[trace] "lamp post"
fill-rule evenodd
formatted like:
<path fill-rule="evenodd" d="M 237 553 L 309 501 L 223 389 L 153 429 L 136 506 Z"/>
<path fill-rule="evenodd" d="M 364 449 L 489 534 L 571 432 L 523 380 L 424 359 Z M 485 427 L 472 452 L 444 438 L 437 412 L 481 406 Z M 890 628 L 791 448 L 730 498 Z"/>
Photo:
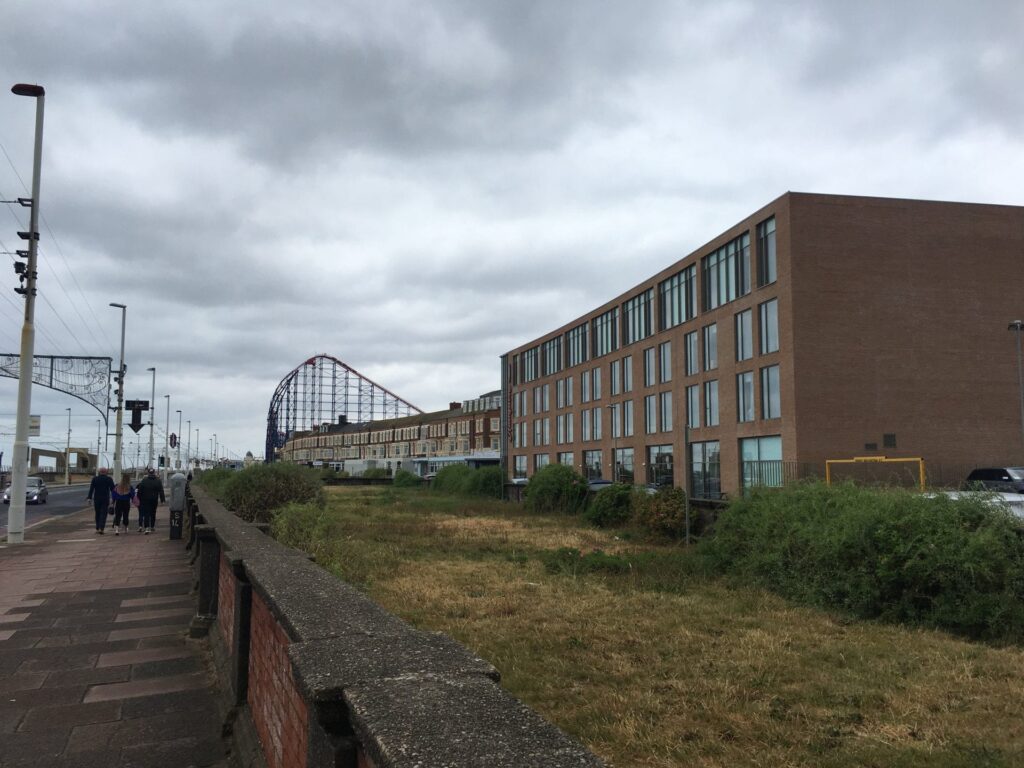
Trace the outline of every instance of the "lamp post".
<path fill-rule="evenodd" d="M 1024 366 L 1022 366 L 1022 357 L 1021 334 L 1024 333 L 1024 321 L 1018 319 L 1012 322 L 1008 326 L 1008 330 L 1015 331 L 1016 335 L 1017 362 L 1020 397 L 1022 444 L 1024 444 Z"/>
<path fill-rule="evenodd" d="M 219 466 L 217 436 L 215 432 L 213 435 L 213 454 L 212 458 L 214 462 L 215 467 Z"/>
<path fill-rule="evenodd" d="M 115 441 L 113 461 L 113 471 L 115 483 L 120 483 L 122 474 L 123 461 L 122 452 L 123 411 L 125 367 L 124 359 L 126 314 L 126 305 L 110 302 L 109 306 L 121 309 L 122 316 L 119 366 L 117 380 L 118 385 L 115 427 Z"/>
<path fill-rule="evenodd" d="M 197 437 L 196 443 L 197 445 L 197 465 L 201 468 L 201 448 L 199 435 L 200 433 L 199 427 L 195 429 Z"/>
<path fill-rule="evenodd" d="M 191 458 L 190 454 L 191 438 L 191 420 L 187 420 L 188 434 L 185 460 L 188 467 L 189 471 L 191 471 Z"/>
<path fill-rule="evenodd" d="M 96 470 L 94 474 L 98 473 L 98 467 L 102 465 L 101 446 L 102 439 L 101 430 L 101 420 L 97 419 L 97 443 L 96 466 Z"/>
<path fill-rule="evenodd" d="M 176 458 L 176 469 L 181 470 L 181 458 L 180 441 L 182 418 L 182 412 L 179 408 L 176 412 L 179 417 L 179 428 L 177 433 L 176 444 L 177 451 Z"/>
<path fill-rule="evenodd" d="M 169 463 L 169 418 L 170 410 L 169 406 L 170 400 L 170 394 L 164 395 L 166 402 L 165 440 L 165 445 L 163 450 L 164 466 L 162 474 L 164 483 L 167 483 Z"/>
<path fill-rule="evenodd" d="M 27 202 L 30 208 L 30 224 L 28 232 L 18 234 L 29 242 L 27 251 L 17 251 L 18 256 L 26 256 L 24 288 L 17 289 L 25 295 L 25 306 L 21 340 L 16 425 L 13 448 L 11 493 L 8 513 L 7 540 L 9 544 L 24 543 L 25 493 L 28 465 L 28 432 L 31 400 L 32 373 L 34 350 L 34 311 L 36 288 L 36 279 L 41 160 L 45 90 L 40 85 L 16 84 L 10 89 L 16 95 L 36 98 L 35 138 L 33 164 L 32 195 Z"/>
<path fill-rule="evenodd" d="M 147 472 L 149 468 L 155 468 L 154 461 L 154 427 L 155 405 L 155 367 L 151 367 L 146 369 L 152 373 L 152 382 L 150 406 L 149 431 L 149 446 Z"/>
<path fill-rule="evenodd" d="M 70 447 L 71 425 L 71 408 L 66 408 L 68 415 L 68 422 L 67 439 L 65 457 L 65 485 L 70 485 Z"/>

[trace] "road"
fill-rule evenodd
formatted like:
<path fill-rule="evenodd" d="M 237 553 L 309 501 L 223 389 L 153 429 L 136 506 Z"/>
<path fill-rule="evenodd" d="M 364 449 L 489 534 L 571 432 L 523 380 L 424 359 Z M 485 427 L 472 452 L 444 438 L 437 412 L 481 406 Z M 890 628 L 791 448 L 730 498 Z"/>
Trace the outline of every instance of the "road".
<path fill-rule="evenodd" d="M 63 516 L 91 507 L 92 502 L 85 499 L 88 493 L 88 485 L 80 484 L 71 486 L 55 485 L 48 485 L 49 494 L 47 504 L 26 504 L 26 514 L 25 525 L 27 530 L 33 525 L 50 518 Z M 9 505 L 0 503 L 0 536 L 6 539 Z"/>

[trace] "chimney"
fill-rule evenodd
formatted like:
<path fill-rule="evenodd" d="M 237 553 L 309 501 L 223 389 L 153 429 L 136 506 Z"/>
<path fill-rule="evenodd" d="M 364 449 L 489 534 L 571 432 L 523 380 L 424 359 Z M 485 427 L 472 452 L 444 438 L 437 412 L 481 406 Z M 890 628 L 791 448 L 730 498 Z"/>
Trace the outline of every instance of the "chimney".
<path fill-rule="evenodd" d="M 461 408 L 461 402 L 450 402 L 449 406 L 450 410 L 455 410 Z"/>

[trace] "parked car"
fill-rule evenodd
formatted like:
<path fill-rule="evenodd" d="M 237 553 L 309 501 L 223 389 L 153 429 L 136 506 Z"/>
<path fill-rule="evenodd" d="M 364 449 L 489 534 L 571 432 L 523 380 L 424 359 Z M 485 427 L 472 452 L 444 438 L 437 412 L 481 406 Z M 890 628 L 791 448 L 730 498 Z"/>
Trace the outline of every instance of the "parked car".
<path fill-rule="evenodd" d="M 42 478 L 38 477 L 28 477 L 26 480 L 26 503 L 47 503 L 48 490 L 46 485 Z M 11 486 L 9 485 L 5 490 L 3 494 L 3 504 L 10 504 L 10 498 Z"/>
<path fill-rule="evenodd" d="M 992 468 L 975 468 L 967 477 L 965 481 L 965 489 L 982 489 L 1004 493 L 1009 492 L 1024 493 L 1024 467 L 1002 467 Z"/>
<path fill-rule="evenodd" d="M 598 478 L 596 479 L 592 479 L 588 481 L 588 487 L 589 491 L 596 492 L 601 490 L 613 484 L 614 483 L 610 480 Z"/>

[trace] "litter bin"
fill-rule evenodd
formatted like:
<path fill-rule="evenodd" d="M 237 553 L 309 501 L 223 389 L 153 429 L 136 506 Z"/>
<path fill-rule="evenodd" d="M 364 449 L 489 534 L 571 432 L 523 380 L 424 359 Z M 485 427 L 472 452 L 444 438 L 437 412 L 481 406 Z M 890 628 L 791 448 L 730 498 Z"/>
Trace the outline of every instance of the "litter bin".
<path fill-rule="evenodd" d="M 173 475 L 170 479 L 169 511 L 170 515 L 169 528 L 169 538 L 173 540 L 182 538 L 185 506 L 186 488 L 187 478 L 179 472 Z"/>

